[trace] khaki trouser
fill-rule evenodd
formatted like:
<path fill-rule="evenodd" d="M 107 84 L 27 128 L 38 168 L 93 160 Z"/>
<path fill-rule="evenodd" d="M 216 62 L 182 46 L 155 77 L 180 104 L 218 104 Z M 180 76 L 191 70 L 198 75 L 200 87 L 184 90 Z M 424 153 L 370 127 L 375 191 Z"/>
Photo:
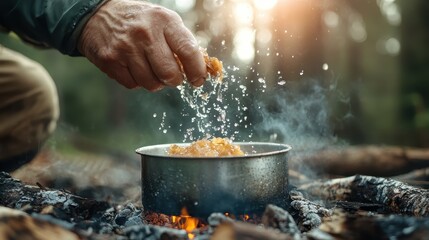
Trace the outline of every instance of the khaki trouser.
<path fill-rule="evenodd" d="M 42 144 L 54 130 L 59 116 L 58 98 L 56 88 L 52 79 L 45 69 L 39 64 L 18 53 L 4 47 L 0 44 L 0 161 L 19 155 L 32 150 L 39 149 Z"/>

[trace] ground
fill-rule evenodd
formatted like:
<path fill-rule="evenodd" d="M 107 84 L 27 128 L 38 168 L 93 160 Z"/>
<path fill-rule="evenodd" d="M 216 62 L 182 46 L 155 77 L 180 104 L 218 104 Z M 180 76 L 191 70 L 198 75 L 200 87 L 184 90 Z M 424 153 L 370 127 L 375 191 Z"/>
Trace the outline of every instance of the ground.
<path fill-rule="evenodd" d="M 91 198 L 102 201 L 106 200 L 111 202 L 124 204 L 130 202 L 138 206 L 141 205 L 140 168 L 139 156 L 129 156 L 125 155 L 121 156 L 114 156 L 106 154 L 93 153 L 82 151 L 73 151 L 73 153 L 69 153 L 62 151 L 56 151 L 50 147 L 45 147 L 40 153 L 32 162 L 12 173 L 12 176 L 30 185 L 40 185 L 44 187 L 56 189 L 63 189 L 79 196 Z"/>

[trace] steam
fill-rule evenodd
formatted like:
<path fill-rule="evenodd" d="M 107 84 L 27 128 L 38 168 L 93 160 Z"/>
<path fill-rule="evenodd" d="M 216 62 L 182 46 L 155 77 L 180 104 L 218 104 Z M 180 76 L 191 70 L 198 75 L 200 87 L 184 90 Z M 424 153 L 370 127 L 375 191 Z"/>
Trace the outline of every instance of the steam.
<path fill-rule="evenodd" d="M 315 179 L 321 173 L 319 169 L 314 169 L 311 165 L 302 164 L 301 159 L 314 155 L 315 151 L 334 146 L 343 146 L 347 143 L 334 135 L 333 119 L 337 120 L 339 118 L 334 115 L 334 107 L 337 100 L 344 101 L 341 91 L 337 89 L 335 83 L 319 81 L 314 79 L 307 79 L 294 82 L 289 82 L 274 90 L 268 92 L 257 101 L 252 110 L 256 122 L 254 125 L 255 138 L 259 141 L 264 141 L 284 143 L 292 146 L 292 150 L 289 154 L 289 166 L 291 170 L 295 170 L 311 179 Z"/>
<path fill-rule="evenodd" d="M 259 100 L 254 107 L 258 121 L 255 125 L 254 131 L 256 136 L 262 141 L 279 142 L 291 145 L 295 151 L 308 150 L 316 150 L 337 143 L 338 139 L 334 135 L 330 124 L 330 120 L 332 113 L 329 98 L 330 94 L 333 90 L 332 85 L 325 86 L 319 81 L 311 80 L 288 83 L 284 88 L 274 90 L 269 94 L 265 94 L 264 98 Z"/>

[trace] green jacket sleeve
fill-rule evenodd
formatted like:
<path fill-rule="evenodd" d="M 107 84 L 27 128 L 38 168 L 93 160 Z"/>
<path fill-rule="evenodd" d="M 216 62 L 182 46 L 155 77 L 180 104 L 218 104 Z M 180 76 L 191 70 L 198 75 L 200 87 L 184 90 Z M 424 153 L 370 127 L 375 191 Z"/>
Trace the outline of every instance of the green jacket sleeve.
<path fill-rule="evenodd" d="M 0 0 L 0 25 L 14 32 L 24 39 L 37 44 L 55 48 L 65 54 L 73 56 L 80 55 L 76 47 L 78 39 L 84 25 L 95 10 L 104 0 Z"/>

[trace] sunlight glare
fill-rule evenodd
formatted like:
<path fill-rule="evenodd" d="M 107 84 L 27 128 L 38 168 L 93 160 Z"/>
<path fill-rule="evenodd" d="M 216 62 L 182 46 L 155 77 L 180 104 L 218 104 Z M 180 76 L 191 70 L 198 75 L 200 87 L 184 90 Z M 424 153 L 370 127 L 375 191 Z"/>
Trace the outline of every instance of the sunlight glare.
<path fill-rule="evenodd" d="M 367 38 L 367 34 L 365 24 L 363 21 L 363 19 L 357 16 L 353 16 L 352 18 L 351 16 L 351 23 L 349 27 L 349 33 L 352 39 L 355 41 L 360 43 L 365 41 Z"/>
<path fill-rule="evenodd" d="M 250 63 L 254 58 L 254 54 L 255 48 L 254 50 L 255 33 L 253 29 L 251 28 L 243 28 L 239 30 L 238 31 L 234 38 L 234 57 L 238 58 L 241 61 L 245 63 Z"/>
<path fill-rule="evenodd" d="M 178 11 L 181 12 L 187 12 L 189 11 L 195 6 L 196 0 L 175 0 L 175 3 Z"/>
<path fill-rule="evenodd" d="M 254 2 L 254 4 L 257 10 L 269 10 L 273 8 L 277 3 L 277 0 L 253 0 Z"/>
<path fill-rule="evenodd" d="M 270 42 L 272 38 L 272 34 L 270 30 L 265 28 L 266 29 L 262 29 L 257 32 L 256 37 L 257 41 L 262 44 L 266 44 L 270 43 Z"/>
<path fill-rule="evenodd" d="M 338 26 L 339 24 L 339 18 L 338 14 L 332 11 L 328 11 L 323 14 L 323 19 L 326 25 L 327 26 L 333 28 Z"/>
<path fill-rule="evenodd" d="M 236 19 L 236 22 L 243 25 L 251 25 L 253 21 L 253 9 L 251 5 L 249 3 L 245 2 L 239 2 L 235 5 L 234 10 L 234 15 Z"/>
<path fill-rule="evenodd" d="M 386 41 L 385 46 L 386 52 L 391 55 L 394 56 L 399 54 L 401 47 L 401 45 L 398 39 L 391 37 L 393 38 L 390 38 Z"/>

